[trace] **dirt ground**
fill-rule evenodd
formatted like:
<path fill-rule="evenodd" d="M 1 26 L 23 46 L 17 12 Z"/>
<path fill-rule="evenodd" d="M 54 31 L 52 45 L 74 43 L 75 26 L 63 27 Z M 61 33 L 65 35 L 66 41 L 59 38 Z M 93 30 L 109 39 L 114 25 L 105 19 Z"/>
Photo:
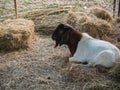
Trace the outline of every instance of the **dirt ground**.
<path fill-rule="evenodd" d="M 48 84 L 51 83 L 49 84 L 55 83 L 55 84 L 59 83 L 57 82 L 62 80 L 60 74 L 62 66 L 62 63 L 66 61 L 65 59 L 69 56 L 69 54 L 67 50 L 63 53 L 60 48 L 56 50 L 56 49 L 53 48 L 54 45 L 52 40 L 49 38 L 43 37 L 39 37 L 38 39 L 37 37 L 37 42 L 34 42 L 33 46 L 32 44 L 32 47 L 25 51 L 8 53 L 2 54 L 0 56 L 1 60 L 0 58 L 0 86 L 1 84 L 0 90 L 9 90 L 11 89 L 18 90 L 22 89 L 20 90 L 45 90 L 41 88 L 45 88 L 52 87 L 50 88 L 54 87 Z M 62 50 L 63 52 L 65 48 L 63 46 Z M 44 87 L 43 85 L 47 85 L 49 87 Z"/>
<path fill-rule="evenodd" d="M 60 13 L 60 17 L 56 16 L 52 14 L 47 14 L 43 15 L 42 11 L 38 13 L 42 13 L 43 16 L 39 18 L 36 19 L 32 16 L 26 15 L 30 17 L 26 17 L 24 18 L 31 19 L 35 22 L 36 27 L 36 34 L 35 39 L 31 46 L 31 47 L 26 50 L 17 51 L 4 53 L 0 53 L 0 90 L 120 90 L 120 79 L 117 80 L 106 73 L 102 73 L 98 72 L 96 68 L 90 69 L 86 68 L 76 67 L 76 64 L 72 69 L 72 70 L 67 70 L 70 65 L 72 64 L 69 64 L 68 59 L 70 55 L 70 53 L 67 47 L 65 46 L 54 48 L 54 42 L 51 38 L 51 31 L 49 34 L 45 32 L 44 34 L 44 30 L 48 31 L 55 28 L 56 25 L 61 22 L 65 22 L 63 16 L 67 14 Z M 52 7 L 52 10 L 56 10 L 56 6 L 74 6 L 73 11 L 77 11 L 82 10 L 83 12 L 85 6 L 89 7 L 94 5 L 97 6 L 103 7 L 112 13 L 112 5 L 109 0 L 30 0 L 30 2 L 25 2 L 22 0 L 18 0 L 19 4 L 19 12 L 25 12 L 39 9 L 43 9 L 48 10 Z M 8 1 L 9 2 L 2 1 L 0 0 L 0 7 L 2 7 L 1 11 L 0 12 L 0 19 L 6 19 L 6 17 L 12 14 L 13 16 L 14 12 L 14 9 L 12 0 Z M 75 67 L 77 74 L 77 75 L 81 77 L 81 79 L 78 78 L 73 76 L 73 74 L 72 73 Z M 38 19 L 43 21 L 37 22 Z M 91 75 L 92 71 L 94 73 Z M 40 30 L 39 33 L 37 30 Z M 81 69 L 78 72 L 77 70 Z M 48 17 L 52 17 L 52 19 L 50 18 Z"/>

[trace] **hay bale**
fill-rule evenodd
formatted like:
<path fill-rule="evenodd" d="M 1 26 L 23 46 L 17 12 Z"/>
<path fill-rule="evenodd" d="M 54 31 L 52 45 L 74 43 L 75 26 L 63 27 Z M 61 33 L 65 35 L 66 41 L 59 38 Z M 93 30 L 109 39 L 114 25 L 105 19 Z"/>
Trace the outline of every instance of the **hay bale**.
<path fill-rule="evenodd" d="M 90 19 L 92 20 L 89 20 L 82 24 L 81 32 L 82 30 L 82 32 L 86 32 L 90 34 L 92 36 L 96 38 L 104 39 L 101 37 L 105 36 L 108 36 L 110 33 L 111 35 L 112 29 L 111 25 L 107 22 L 103 20 L 98 19 L 94 20 Z"/>
<path fill-rule="evenodd" d="M 69 12 L 67 18 L 67 23 L 73 27 L 73 28 L 78 29 L 80 28 L 80 25 L 88 20 L 88 18 L 86 14 L 82 12 Z"/>
<path fill-rule="evenodd" d="M 0 50 L 15 50 L 23 48 L 27 48 L 29 47 L 32 40 L 32 38 L 34 34 L 34 24 L 31 20 L 19 19 L 13 19 L 15 20 L 7 19 L 9 20 L 5 20 L 2 24 L 0 28 Z"/>
<path fill-rule="evenodd" d="M 87 16 L 85 13 L 81 12 L 70 12 L 68 15 L 67 19 L 67 23 L 73 27 L 74 29 L 82 32 L 86 32 L 90 34 L 92 36 L 96 38 L 101 38 L 101 40 L 104 35 L 108 36 L 110 33 L 111 35 L 112 30 L 112 26 L 107 21 L 99 19 L 93 17 L 93 18 Z"/>
<path fill-rule="evenodd" d="M 93 14 L 94 15 L 98 18 L 105 20 L 108 22 L 111 22 L 112 20 L 112 16 L 109 12 L 102 8 L 98 7 L 93 7 L 89 8 L 89 14 Z"/>

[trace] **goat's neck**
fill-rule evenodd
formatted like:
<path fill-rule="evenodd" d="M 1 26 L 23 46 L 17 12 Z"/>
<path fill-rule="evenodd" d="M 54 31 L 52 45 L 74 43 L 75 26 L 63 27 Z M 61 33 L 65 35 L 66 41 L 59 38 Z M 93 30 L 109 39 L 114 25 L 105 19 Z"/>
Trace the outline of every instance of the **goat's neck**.
<path fill-rule="evenodd" d="M 77 48 L 78 43 L 81 39 L 82 37 L 82 33 L 76 32 L 78 31 L 72 30 L 74 31 L 70 32 L 70 36 L 68 44 L 67 44 L 72 55 L 73 56 Z"/>

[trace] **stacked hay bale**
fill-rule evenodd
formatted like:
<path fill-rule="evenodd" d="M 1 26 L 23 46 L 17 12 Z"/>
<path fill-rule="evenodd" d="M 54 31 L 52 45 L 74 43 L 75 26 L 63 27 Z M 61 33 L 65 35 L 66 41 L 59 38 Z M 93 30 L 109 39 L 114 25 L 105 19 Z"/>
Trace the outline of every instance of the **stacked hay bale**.
<path fill-rule="evenodd" d="M 78 30 L 80 30 L 81 26 L 81 24 L 87 21 L 88 19 L 89 21 L 89 18 L 85 13 L 81 12 L 69 12 L 67 18 L 67 23 L 72 26 L 74 26 L 72 27 Z"/>
<path fill-rule="evenodd" d="M 34 33 L 34 24 L 31 20 L 19 19 L 15 19 L 13 20 L 10 19 L 6 20 L 3 22 L 2 23 L 0 26 L 0 51 L 3 50 L 16 50 L 24 48 L 28 48 L 29 47 L 33 37 Z"/>
<path fill-rule="evenodd" d="M 100 19 L 104 20 L 108 22 L 111 22 L 112 21 L 112 17 L 110 13 L 104 9 L 99 7 L 92 7 L 88 9 L 88 14 L 91 14 L 95 16 Z"/>
<path fill-rule="evenodd" d="M 74 27 L 76 29 L 82 32 L 86 32 L 90 34 L 92 36 L 96 38 L 104 39 L 103 38 L 103 36 L 107 36 L 111 34 L 112 32 L 112 28 L 110 22 L 112 21 L 112 17 L 106 10 L 96 7 L 92 8 L 89 9 L 87 15 L 86 13 L 82 13 L 82 14 L 77 12 L 76 14 L 76 12 L 72 12 L 71 14 L 71 11 L 68 15 L 67 23 Z"/>
<path fill-rule="evenodd" d="M 111 34 L 112 30 L 112 28 L 110 24 L 103 20 L 95 19 L 97 20 L 93 20 L 89 21 L 89 20 L 82 24 L 81 32 L 82 30 L 82 32 L 86 32 L 90 34 L 92 36 L 96 38 L 104 39 L 102 38 L 105 36 L 107 36 Z"/>
<path fill-rule="evenodd" d="M 120 34 L 119 29 L 120 31 L 119 27 L 120 27 L 119 21 L 120 23 L 120 18 L 117 18 L 113 19 L 110 13 L 104 9 L 97 7 L 93 7 L 88 10 L 89 16 L 91 14 L 95 16 L 95 22 L 97 20 L 101 21 L 99 20 L 103 20 L 101 22 L 103 25 L 103 29 L 101 28 L 102 29 L 98 31 L 104 30 L 102 31 L 104 32 L 101 39 L 103 39 L 112 43 L 118 47 L 119 49 L 120 47 L 120 42 L 119 44 L 120 38 Z"/>

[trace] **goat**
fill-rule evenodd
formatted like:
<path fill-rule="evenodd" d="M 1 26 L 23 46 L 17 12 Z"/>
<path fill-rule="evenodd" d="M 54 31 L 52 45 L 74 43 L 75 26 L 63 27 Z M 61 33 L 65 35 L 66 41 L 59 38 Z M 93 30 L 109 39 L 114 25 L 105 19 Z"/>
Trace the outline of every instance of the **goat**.
<path fill-rule="evenodd" d="M 69 61 L 72 62 L 80 63 L 80 65 L 87 67 L 94 67 L 99 66 L 99 65 L 103 67 L 110 68 L 114 66 L 116 62 L 120 60 L 120 52 L 118 48 L 114 45 L 109 42 L 101 40 L 96 39 L 86 33 L 83 33 L 76 31 L 70 26 L 66 24 L 59 24 L 55 30 L 54 31 L 52 35 L 52 39 L 56 41 L 56 43 L 55 47 L 60 46 L 64 44 L 66 44 L 68 47 L 71 53 L 72 57 L 69 58 Z"/>

